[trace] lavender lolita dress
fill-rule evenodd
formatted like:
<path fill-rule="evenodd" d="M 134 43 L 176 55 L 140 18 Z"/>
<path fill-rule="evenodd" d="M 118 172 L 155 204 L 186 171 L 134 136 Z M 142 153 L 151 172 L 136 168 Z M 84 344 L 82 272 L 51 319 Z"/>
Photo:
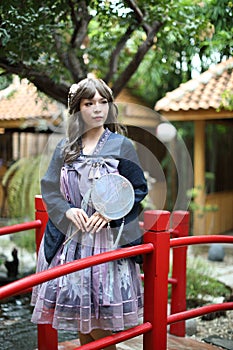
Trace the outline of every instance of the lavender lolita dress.
<path fill-rule="evenodd" d="M 137 220 L 140 201 L 144 198 L 147 193 L 146 181 L 139 165 L 135 150 L 130 141 L 122 135 L 113 133 L 106 129 L 91 156 L 80 155 L 72 164 L 64 164 L 61 150 L 62 142 L 58 145 L 46 174 L 42 181 L 42 195 L 48 210 L 50 222 L 60 234 L 56 236 L 45 233 L 38 256 L 37 272 L 68 262 L 112 250 L 122 219 L 112 221 L 109 226 L 94 234 L 78 232 L 66 245 L 62 244 L 76 229 L 65 217 L 64 213 L 70 206 L 81 207 L 83 198 L 90 187 L 93 179 L 107 173 L 119 173 L 129 179 L 134 187 L 135 195 L 135 203 L 133 209 L 125 218 L 125 226 L 118 246 L 129 246 L 141 243 L 141 235 Z M 32 303 L 35 307 L 32 318 L 33 323 L 52 324 L 53 328 L 89 333 L 94 329 L 98 328 L 115 331 L 119 331 L 138 324 L 138 317 L 142 314 L 143 298 L 139 267 L 134 258 L 129 258 L 102 264 L 69 274 L 34 287 L 32 295 Z M 57 248 L 52 257 L 46 252 L 47 244 Z M 88 217 L 94 212 L 90 206 L 86 207 Z"/>

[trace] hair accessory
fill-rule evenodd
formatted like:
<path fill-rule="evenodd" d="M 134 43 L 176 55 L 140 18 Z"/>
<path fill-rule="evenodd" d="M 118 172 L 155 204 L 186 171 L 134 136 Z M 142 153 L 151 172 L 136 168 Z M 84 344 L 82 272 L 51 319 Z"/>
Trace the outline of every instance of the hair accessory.
<path fill-rule="evenodd" d="M 68 105 L 70 108 L 71 101 L 73 97 L 79 88 L 81 84 L 79 83 L 77 84 L 75 84 L 71 85 L 68 95 Z"/>
<path fill-rule="evenodd" d="M 69 94 L 73 94 L 76 93 L 76 92 L 80 86 L 79 82 L 78 84 L 72 84 L 69 91 Z"/>

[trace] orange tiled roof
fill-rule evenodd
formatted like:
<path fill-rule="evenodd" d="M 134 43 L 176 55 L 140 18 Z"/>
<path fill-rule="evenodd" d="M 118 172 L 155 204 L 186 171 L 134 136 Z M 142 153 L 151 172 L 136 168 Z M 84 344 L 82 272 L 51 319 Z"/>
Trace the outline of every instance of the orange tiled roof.
<path fill-rule="evenodd" d="M 11 85 L 5 89 L 0 91 L 0 121 L 6 121 L 27 120 L 35 118 L 50 118 L 56 116 L 61 113 L 61 109 L 57 102 L 49 100 L 45 95 L 39 94 L 35 86 L 27 81 L 26 79 L 23 79 L 20 84 L 17 80 Z"/>
<path fill-rule="evenodd" d="M 170 111 L 183 111 L 204 109 L 205 110 L 212 108 L 217 109 L 220 105 L 222 98 L 222 93 L 226 90 L 233 91 L 233 57 L 210 68 L 205 72 L 187 82 L 182 84 L 176 89 L 170 92 L 166 93 L 166 95 L 155 104 L 155 110 L 167 112 Z"/>

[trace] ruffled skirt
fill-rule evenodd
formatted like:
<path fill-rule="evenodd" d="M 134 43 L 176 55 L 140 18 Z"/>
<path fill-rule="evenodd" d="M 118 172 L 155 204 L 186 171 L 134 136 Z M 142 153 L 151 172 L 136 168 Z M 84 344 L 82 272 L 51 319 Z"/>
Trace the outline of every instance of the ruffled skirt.
<path fill-rule="evenodd" d="M 139 319 L 142 315 L 143 301 L 143 291 L 141 282 L 139 265 L 135 263 L 133 259 L 129 258 L 105 263 L 95 266 L 60 277 L 44 283 L 33 288 L 31 304 L 35 306 L 32 317 L 32 322 L 43 324 L 51 324 L 56 329 L 60 329 L 72 331 L 79 331 L 85 334 L 89 333 L 94 329 L 100 328 L 106 330 L 119 331 L 137 325 Z M 87 233 L 78 234 L 76 239 L 72 239 L 65 247 L 61 247 L 49 266 L 46 262 L 44 254 L 44 241 L 42 241 L 38 257 L 37 272 L 43 271 L 63 263 L 90 256 L 110 250 L 113 245 L 112 236 L 107 229 L 102 229 L 101 232 L 93 234 Z"/>

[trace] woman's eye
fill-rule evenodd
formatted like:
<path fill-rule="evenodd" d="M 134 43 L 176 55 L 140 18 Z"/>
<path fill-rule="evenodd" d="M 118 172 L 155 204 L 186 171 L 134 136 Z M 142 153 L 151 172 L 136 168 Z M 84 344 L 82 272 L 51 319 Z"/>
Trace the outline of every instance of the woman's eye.
<path fill-rule="evenodd" d="M 89 101 L 83 104 L 87 107 L 90 107 L 96 104 L 94 103 L 96 102 Z M 102 99 L 104 100 L 100 100 L 97 104 L 107 104 L 108 102 L 108 100 L 106 99 Z"/>

